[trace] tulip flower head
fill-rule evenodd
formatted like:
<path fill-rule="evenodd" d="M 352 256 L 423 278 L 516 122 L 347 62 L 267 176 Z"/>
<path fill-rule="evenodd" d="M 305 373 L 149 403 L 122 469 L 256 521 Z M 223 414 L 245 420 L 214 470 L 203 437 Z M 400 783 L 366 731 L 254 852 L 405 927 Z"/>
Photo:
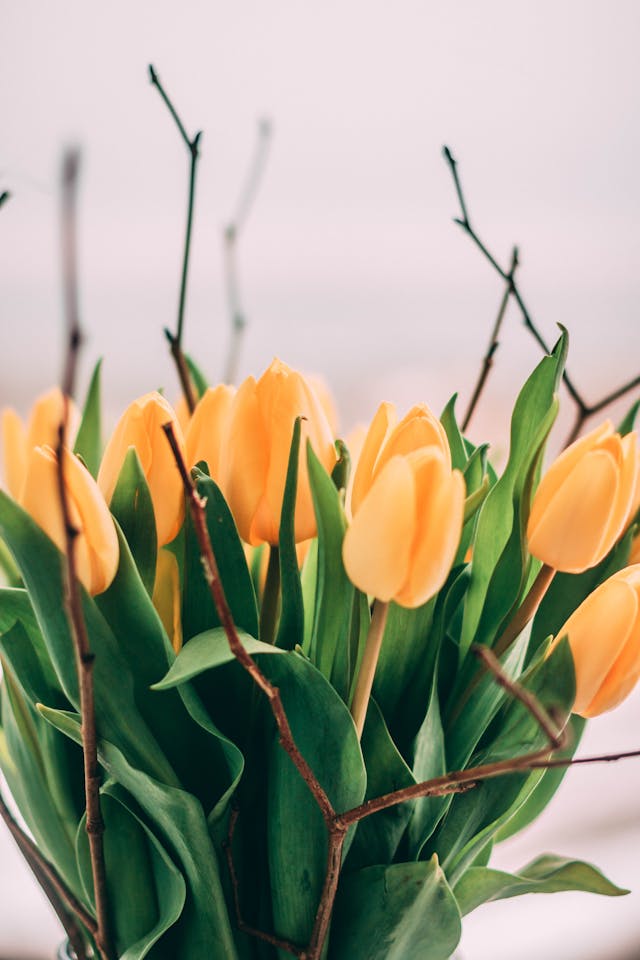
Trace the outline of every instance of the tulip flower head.
<path fill-rule="evenodd" d="M 416 607 L 424 603 L 440 589 L 447 577 L 459 542 L 463 518 L 465 490 L 463 476 L 452 468 L 446 433 L 425 405 L 414 407 L 400 423 L 395 424 L 395 410 L 391 404 L 383 404 L 375 416 L 364 444 L 354 479 L 352 498 L 353 520 L 346 533 L 343 548 L 343 559 L 348 576 L 358 588 L 384 602 L 392 600 L 403 606 Z"/>
<path fill-rule="evenodd" d="M 253 546 L 263 542 L 278 545 L 281 511 L 295 419 L 302 417 L 300 453 L 294 526 L 296 543 L 316 535 L 316 523 L 307 470 L 306 448 L 308 440 L 321 463 L 330 472 L 337 460 L 332 433 L 321 405 L 312 388 L 302 375 L 276 359 L 257 381 L 252 377 L 247 378 L 239 388 L 231 406 L 228 424 L 228 438 L 222 456 L 222 487 L 242 538 Z"/>
<path fill-rule="evenodd" d="M 564 572 L 579 573 L 596 565 L 605 557 L 619 538 L 630 520 L 635 499 L 640 462 L 635 432 L 622 437 L 614 431 L 611 421 L 607 421 L 568 447 L 552 465 L 540 482 L 532 504 L 527 533 L 530 553 L 551 567 Z"/>
<path fill-rule="evenodd" d="M 63 393 L 56 387 L 36 399 L 26 425 L 14 409 L 6 408 L 2 413 L 3 457 L 6 488 L 14 499 L 19 500 L 24 482 L 30 453 L 37 446 L 56 448 L 58 441 L 58 432 L 64 413 Z M 70 399 L 68 407 L 67 440 L 71 443 L 79 425 L 80 416 L 75 404 Z"/>
<path fill-rule="evenodd" d="M 574 661 L 576 676 L 576 696 L 574 712 L 584 717 L 593 717 L 614 708 L 630 693 L 640 677 L 640 564 L 635 564 L 620 571 L 601 584 L 574 612 L 557 634 L 556 643 L 564 636 L 568 637 Z"/>
<path fill-rule="evenodd" d="M 177 442 L 184 449 L 184 439 L 173 408 L 158 392 L 151 392 L 137 399 L 128 407 L 118 423 L 105 449 L 98 476 L 98 483 L 106 499 L 110 503 L 129 447 L 135 448 L 148 485 L 154 511 L 159 547 L 169 543 L 179 532 L 184 515 L 184 498 L 182 482 L 171 450 L 162 426 L 168 422 L 172 423 Z"/>
<path fill-rule="evenodd" d="M 119 560 L 119 545 L 114 523 L 101 491 L 92 476 L 77 457 L 65 450 L 64 459 L 64 477 L 71 524 L 78 533 L 75 539 L 75 558 L 78 578 L 90 594 L 95 595 L 107 589 L 115 577 Z M 19 502 L 62 552 L 66 546 L 66 536 L 59 494 L 58 463 L 56 454 L 50 446 L 32 448 L 28 453 L 25 479 Z"/>
<path fill-rule="evenodd" d="M 226 439 L 226 429 L 232 402 L 236 392 L 234 387 L 221 384 L 213 388 L 208 388 L 198 403 L 186 429 L 185 438 L 187 467 L 191 468 L 200 461 L 204 461 L 208 464 L 210 476 L 219 483 L 222 447 Z"/>

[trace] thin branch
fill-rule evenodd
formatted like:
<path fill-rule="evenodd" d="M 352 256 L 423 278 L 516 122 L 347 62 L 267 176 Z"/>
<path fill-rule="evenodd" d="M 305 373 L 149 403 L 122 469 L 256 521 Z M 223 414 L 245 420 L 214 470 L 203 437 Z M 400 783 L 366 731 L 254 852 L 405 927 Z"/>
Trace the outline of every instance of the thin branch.
<path fill-rule="evenodd" d="M 10 191 L 6 190 L 1 193 L 0 194 L 0 207 L 1 207 L 10 199 L 11 195 Z"/>
<path fill-rule="evenodd" d="M 170 343 L 171 353 L 174 359 L 183 392 L 190 412 L 194 411 L 196 402 L 193 385 L 182 347 L 187 282 L 191 243 L 197 166 L 199 155 L 199 146 L 202 132 L 198 131 L 191 140 L 172 102 L 168 96 L 153 66 L 149 64 L 149 75 L 152 85 L 156 87 L 163 101 L 167 107 L 177 127 L 181 137 L 189 153 L 190 163 L 186 228 L 180 288 L 176 334 L 165 328 L 165 334 Z"/>
<path fill-rule="evenodd" d="M 482 367 L 467 410 L 462 423 L 462 431 L 466 432 L 485 385 L 493 364 L 493 358 L 499 346 L 499 335 L 506 312 L 506 308 L 512 291 L 513 276 L 518 265 L 518 248 L 514 246 L 512 253 L 512 259 L 505 287 L 486 353 L 483 359 Z"/>
<path fill-rule="evenodd" d="M 247 325 L 247 318 L 243 307 L 238 274 L 237 253 L 239 240 L 254 204 L 263 177 L 272 137 L 272 125 L 268 119 L 262 118 L 258 123 L 257 139 L 250 165 L 238 201 L 234 218 L 225 227 L 223 233 L 223 247 L 228 309 L 231 326 L 231 337 L 223 381 L 230 384 L 236 381 L 240 350 L 244 331 Z"/>
<path fill-rule="evenodd" d="M 81 932 L 74 918 L 78 919 L 86 928 L 93 937 L 97 934 L 97 926 L 95 920 L 67 887 L 55 870 L 42 855 L 34 843 L 18 824 L 0 791 L 0 816 L 9 830 L 15 842 L 58 917 L 73 948 L 78 960 L 86 960 L 86 949 Z"/>
<path fill-rule="evenodd" d="M 97 927 L 95 935 L 96 945 L 103 960 L 109 960 L 113 955 L 110 936 L 103 840 L 104 826 L 100 806 L 100 769 L 98 761 L 93 678 L 94 656 L 91 650 L 82 608 L 82 601 L 76 566 L 76 539 L 79 531 L 72 524 L 65 474 L 66 444 L 70 402 L 74 393 L 78 355 L 82 340 L 78 314 L 76 234 L 76 212 L 79 154 L 70 150 L 64 157 L 62 175 L 62 249 L 64 302 L 67 325 L 67 345 L 62 382 L 63 417 L 58 430 L 57 459 L 58 486 L 65 537 L 65 605 L 74 647 L 79 690 L 86 807 L 86 829 L 88 836 L 96 909 Z"/>
<path fill-rule="evenodd" d="M 458 171 L 458 163 L 446 145 L 443 149 L 443 155 L 450 169 L 461 209 L 461 217 L 453 219 L 469 236 L 493 268 L 505 282 L 509 284 L 511 294 L 519 307 L 524 324 L 544 352 L 550 353 L 549 346 L 538 329 L 524 301 L 513 275 L 502 267 L 480 238 L 471 224 Z M 567 444 L 577 437 L 585 421 L 613 402 L 640 385 L 640 376 L 635 377 L 627 383 L 615 389 L 596 403 L 591 405 L 586 402 L 575 385 L 566 368 L 563 372 L 563 379 L 566 387 L 577 408 L 576 420 Z"/>

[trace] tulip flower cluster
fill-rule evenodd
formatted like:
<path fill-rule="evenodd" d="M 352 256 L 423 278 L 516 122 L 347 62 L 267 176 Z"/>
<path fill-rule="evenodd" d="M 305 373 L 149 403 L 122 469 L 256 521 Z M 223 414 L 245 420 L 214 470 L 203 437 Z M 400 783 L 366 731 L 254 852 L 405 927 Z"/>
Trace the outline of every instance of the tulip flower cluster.
<path fill-rule="evenodd" d="M 140 396 L 124 411 L 103 448 L 98 385 L 81 412 L 71 405 L 62 468 L 86 629 L 93 656 L 107 887 L 116 957 L 158 960 L 269 960 L 311 940 L 327 874 L 327 828 L 313 791 L 282 748 L 284 738 L 232 653 L 207 581 L 218 578 L 243 645 L 280 696 L 293 739 L 335 811 L 351 811 L 368 800 L 486 762 L 552 749 L 536 717 L 473 657 L 474 646 L 492 648 L 515 678 L 561 726 L 570 726 L 575 750 L 582 722 L 620 704 L 640 679 L 640 453 L 630 422 L 619 433 L 608 420 L 575 442 L 541 472 L 565 352 L 563 341 L 532 373 L 513 411 L 509 460 L 499 476 L 482 447 L 461 434 L 451 402 L 440 419 L 421 401 L 401 417 L 388 401 L 344 444 L 336 434 L 335 404 L 318 382 L 276 360 L 256 379 L 204 388 L 191 415 L 155 391 Z M 0 556 L 8 583 L 0 589 L 0 655 L 3 664 L 0 766 L 37 845 L 73 896 L 94 911 L 91 859 L 76 793 L 82 765 L 70 741 L 80 742 L 81 720 L 71 634 L 65 606 L 64 528 L 57 457 L 64 398 L 56 389 L 37 400 L 26 426 L 11 409 L 3 413 L 4 491 L 0 491 Z M 550 799 L 539 764 L 488 782 L 500 786 L 445 796 L 432 792 L 360 820 L 345 842 L 327 950 L 332 960 L 384 959 L 390 930 L 407 960 L 446 960 L 456 951 L 462 915 L 489 900 L 536 890 L 580 889 L 609 894 L 622 892 L 588 864 L 544 856 L 512 877 L 486 867 L 492 841 L 527 823 Z M 193 478 L 217 570 L 203 562 L 200 527 L 190 512 L 178 460 Z M 274 930 L 264 940 L 245 935 L 235 913 L 240 902 L 248 926 Z"/>

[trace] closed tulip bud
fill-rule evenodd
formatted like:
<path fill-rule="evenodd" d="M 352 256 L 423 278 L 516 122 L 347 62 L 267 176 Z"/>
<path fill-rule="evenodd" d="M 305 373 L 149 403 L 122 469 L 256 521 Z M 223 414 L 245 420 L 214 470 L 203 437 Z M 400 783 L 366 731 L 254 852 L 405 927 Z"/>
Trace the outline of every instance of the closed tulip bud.
<path fill-rule="evenodd" d="M 235 387 L 222 384 L 208 389 L 198 403 L 186 429 L 185 439 L 187 466 L 192 467 L 200 461 L 205 461 L 208 465 L 211 477 L 219 482 L 220 472 L 221 452 L 223 444 L 226 440 L 226 429 L 232 402 L 236 392 Z"/>
<path fill-rule="evenodd" d="M 442 587 L 454 560 L 462 528 L 465 492 L 464 481 L 460 471 L 451 470 L 450 462 L 438 443 L 393 455 L 380 468 L 365 461 L 367 477 L 373 474 L 373 480 L 354 506 L 354 518 L 346 533 L 343 546 L 343 559 L 347 575 L 358 588 L 384 602 L 393 600 L 402 606 L 413 608 L 424 603 Z M 363 465 L 364 449 L 358 469 Z M 421 426 L 414 435 L 422 435 Z"/>
<path fill-rule="evenodd" d="M 241 385 L 233 401 L 229 416 L 228 439 L 223 452 L 222 486 L 242 538 L 253 546 L 263 542 L 278 545 L 280 521 L 292 436 L 296 418 L 303 416 L 294 525 L 296 542 L 316 536 L 316 523 L 307 471 L 306 448 L 308 440 L 327 471 L 331 471 L 336 461 L 333 437 L 323 409 L 313 390 L 301 375 L 277 359 L 256 382 L 251 376 Z"/>
<path fill-rule="evenodd" d="M 93 478 L 77 457 L 65 450 L 64 459 L 64 477 L 70 523 L 78 533 L 74 540 L 77 577 L 91 595 L 99 594 L 108 588 L 116 574 L 119 560 L 119 545 L 114 523 L 101 491 Z M 50 446 L 32 448 L 28 453 L 25 479 L 20 499 L 21 505 L 45 532 L 62 552 L 66 546 L 66 535 L 59 493 L 58 467 L 57 456 Z"/>
<path fill-rule="evenodd" d="M 584 717 L 592 717 L 614 708 L 630 693 L 640 676 L 640 564 L 635 564 L 620 571 L 601 584 L 575 611 L 557 634 L 557 641 L 567 635 L 573 656 L 576 675 L 576 696 L 574 712 Z"/>
<path fill-rule="evenodd" d="M 635 432 L 622 437 L 614 431 L 611 422 L 607 421 L 567 448 L 553 464 L 542 479 L 533 500 L 527 533 L 530 553 L 552 568 L 569 573 L 579 573 L 596 565 L 604 558 L 618 540 L 631 518 L 638 478 L 639 460 Z"/>
<path fill-rule="evenodd" d="M 135 448 L 148 485 L 154 511 L 159 547 L 169 543 L 179 532 L 184 515 L 184 496 L 182 483 L 175 460 L 162 426 L 168 422 L 172 423 L 179 447 L 184 448 L 184 439 L 173 408 L 158 392 L 151 392 L 137 399 L 128 407 L 118 423 L 106 447 L 98 475 L 98 483 L 106 499 L 110 503 L 127 453 L 130 447 Z"/>
<path fill-rule="evenodd" d="M 33 406 L 26 426 L 14 409 L 6 408 L 2 414 L 3 454 L 5 481 L 8 492 L 17 501 L 20 497 L 26 472 L 30 451 L 39 446 L 57 447 L 59 428 L 64 414 L 63 393 L 56 387 L 37 398 Z M 71 443 L 79 425 L 80 416 L 75 404 L 70 399 L 68 408 L 67 439 Z"/>

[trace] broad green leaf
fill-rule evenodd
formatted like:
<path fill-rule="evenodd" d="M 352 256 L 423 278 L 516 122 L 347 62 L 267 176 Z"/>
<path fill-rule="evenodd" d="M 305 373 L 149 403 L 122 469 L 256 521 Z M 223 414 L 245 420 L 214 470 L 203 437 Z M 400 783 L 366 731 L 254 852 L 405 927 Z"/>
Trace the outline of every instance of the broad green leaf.
<path fill-rule="evenodd" d="M 465 656 L 472 642 L 484 640 L 478 634 L 481 618 L 487 615 L 488 592 L 498 561 L 511 540 L 510 558 L 518 544 L 513 535 L 522 518 L 518 519 L 515 510 L 521 499 L 529 477 L 536 464 L 557 411 L 556 392 L 566 356 L 567 337 L 564 332 L 550 356 L 544 358 L 525 384 L 516 402 L 511 423 L 511 441 L 509 457 L 504 473 L 488 494 L 479 514 L 471 573 L 471 582 L 466 601 L 461 642 L 461 657 Z M 521 563 L 516 556 L 516 569 L 506 569 L 510 576 L 508 595 L 502 596 L 493 590 L 490 624 L 499 623 L 509 610 L 516 598 L 522 580 Z"/>
<path fill-rule="evenodd" d="M 217 857 L 210 838 L 202 806 L 196 798 L 181 789 L 160 782 L 129 763 L 124 754 L 106 739 L 101 739 L 98 746 L 100 762 L 107 771 L 137 802 L 154 829 L 157 836 L 184 877 L 187 884 L 187 898 L 181 917 L 169 932 L 171 948 L 167 948 L 167 957 L 178 957 L 182 960 L 202 960 L 202 944 L 206 944 L 207 956 L 213 960 L 238 960 L 221 884 Z M 82 741 L 78 714 L 55 710 L 40 705 L 40 713 L 59 730 L 77 742 Z"/>
<path fill-rule="evenodd" d="M 370 867 L 344 879 L 340 886 L 331 938 L 331 960 L 447 960 L 451 957 L 459 941 L 461 933 L 460 913 L 444 874 L 435 857 L 429 862 L 402 863 L 386 867 L 382 865 Z"/>
<path fill-rule="evenodd" d="M 443 411 L 440 417 L 440 421 L 446 432 L 450 448 L 453 468 L 464 471 L 469 459 L 464 439 L 458 425 L 455 413 L 455 406 L 457 399 L 457 394 L 454 394 L 448 402 Z"/>
<path fill-rule="evenodd" d="M 342 544 L 347 525 L 339 493 L 313 451 L 309 443 L 307 449 L 309 478 L 318 530 L 317 582 L 309 657 L 337 690 L 345 701 L 348 697 L 354 666 L 350 661 L 349 628 L 355 589 L 347 576 L 342 563 Z"/>
<path fill-rule="evenodd" d="M 364 800 L 372 799 L 393 791 L 415 784 L 416 780 L 391 739 L 380 710 L 372 698 L 369 703 L 362 739 L 362 749 L 367 775 L 367 787 Z M 349 872 L 377 864 L 392 862 L 397 852 L 400 841 L 414 809 L 415 801 L 400 804 L 370 816 L 359 822 L 350 850 L 345 869 Z"/>
<path fill-rule="evenodd" d="M 223 628 L 219 627 L 205 632 L 194 638 L 182 649 L 164 678 L 153 685 L 153 690 L 165 690 L 180 685 L 205 672 L 231 662 L 235 660 Z M 286 654 L 283 650 L 255 639 L 242 631 L 237 631 L 244 648 L 249 654 Z"/>
<path fill-rule="evenodd" d="M 431 692 L 425 717 L 414 744 L 413 755 L 413 774 L 417 782 L 425 781 L 444 775 L 447 771 L 444 734 L 441 721 L 438 694 L 437 671 L 434 671 Z M 415 800 L 413 813 L 408 825 L 407 834 L 410 854 L 419 860 L 422 849 L 434 830 L 447 804 L 447 797 L 425 797 Z"/>
<path fill-rule="evenodd" d="M 23 589 L 4 588 L 0 590 L 0 644 L 4 657 L 10 663 L 16 677 L 32 704 L 40 701 L 49 703 L 62 708 L 68 706 L 68 701 L 62 692 L 59 682 L 49 656 L 44 639 L 35 617 L 27 591 Z M 15 630 L 16 623 L 22 628 L 19 632 Z"/>
<path fill-rule="evenodd" d="M 97 476 L 102 456 L 101 390 L 101 368 L 102 360 L 99 360 L 94 369 L 84 406 L 81 422 L 75 441 L 74 452 L 80 456 L 94 478 Z"/>
<path fill-rule="evenodd" d="M 125 458 L 110 505 L 111 512 L 118 522 L 126 539 L 142 581 L 148 594 L 152 596 L 156 572 L 157 550 L 156 526 L 153 506 L 147 482 L 136 449 L 130 446 Z"/>
<path fill-rule="evenodd" d="M 101 788 L 101 813 L 105 824 L 104 849 L 108 899 L 116 947 L 119 960 L 142 960 L 160 938 L 179 918 L 184 908 L 186 897 L 186 885 L 183 877 L 139 812 L 134 801 L 115 781 L 110 780 Z M 76 843 L 79 867 L 87 897 L 93 901 L 93 882 L 85 817 L 78 828 Z M 155 957 L 162 956 L 169 960 L 168 954 L 161 949 L 153 953 Z"/>
<path fill-rule="evenodd" d="M 294 425 L 284 492 L 280 522 L 279 541 L 280 580 L 281 586 L 281 611 L 276 643 L 278 647 L 290 650 L 303 643 L 304 635 L 304 610 L 295 539 L 295 515 L 300 454 L 301 418 L 297 417 Z"/>
<path fill-rule="evenodd" d="M 563 891 L 581 891 L 610 896 L 622 896 L 630 891 L 618 887 L 602 875 L 598 869 L 590 864 L 553 855 L 545 855 L 533 861 L 515 874 L 511 874 L 485 867 L 471 867 L 453 888 L 462 915 L 466 915 L 483 903 L 518 896 L 529 893 L 551 893 Z"/>
<path fill-rule="evenodd" d="M 197 492 L 206 502 L 205 508 L 207 528 L 220 573 L 221 581 L 236 625 L 257 637 L 258 621 L 256 598 L 243 547 L 233 518 L 226 502 L 217 484 L 200 470 L 196 475 Z M 185 523 L 186 532 L 182 618 L 184 640 L 188 640 L 206 630 L 219 626 L 220 622 L 214 606 L 209 587 L 204 576 L 201 555 L 190 514 Z"/>
<path fill-rule="evenodd" d="M 310 656 L 310 652 L 313 628 L 313 618 L 312 614 L 315 608 L 316 600 L 318 572 L 318 540 L 314 537 L 309 546 L 300 575 L 303 603 L 305 612 L 304 625 L 304 636 L 302 648 L 306 656 Z"/>

